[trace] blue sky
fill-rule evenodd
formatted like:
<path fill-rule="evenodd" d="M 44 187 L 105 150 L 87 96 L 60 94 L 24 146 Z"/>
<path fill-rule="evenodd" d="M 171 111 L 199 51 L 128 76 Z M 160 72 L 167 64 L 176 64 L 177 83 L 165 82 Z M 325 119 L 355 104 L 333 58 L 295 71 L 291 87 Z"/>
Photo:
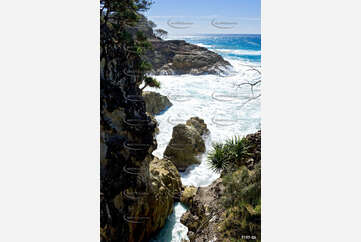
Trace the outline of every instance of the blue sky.
<path fill-rule="evenodd" d="M 261 30 L 261 0 L 154 0 L 154 3 L 145 15 L 151 20 L 157 24 L 157 28 L 161 28 L 168 31 L 169 35 L 202 34 L 208 33 L 217 34 L 260 34 Z"/>

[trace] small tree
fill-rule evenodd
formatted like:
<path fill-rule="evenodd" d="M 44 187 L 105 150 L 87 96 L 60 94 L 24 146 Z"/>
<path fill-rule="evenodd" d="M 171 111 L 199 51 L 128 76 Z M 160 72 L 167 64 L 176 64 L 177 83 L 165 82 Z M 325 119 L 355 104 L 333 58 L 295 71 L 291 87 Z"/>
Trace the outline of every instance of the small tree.
<path fill-rule="evenodd" d="M 155 32 L 156 37 L 161 38 L 166 38 L 168 33 L 166 30 L 160 29 L 156 29 Z"/>
<path fill-rule="evenodd" d="M 144 80 L 144 85 L 141 89 L 143 92 L 143 88 L 144 90 L 147 86 L 156 88 L 160 88 L 160 82 L 155 79 L 156 78 L 150 77 L 146 77 Z"/>

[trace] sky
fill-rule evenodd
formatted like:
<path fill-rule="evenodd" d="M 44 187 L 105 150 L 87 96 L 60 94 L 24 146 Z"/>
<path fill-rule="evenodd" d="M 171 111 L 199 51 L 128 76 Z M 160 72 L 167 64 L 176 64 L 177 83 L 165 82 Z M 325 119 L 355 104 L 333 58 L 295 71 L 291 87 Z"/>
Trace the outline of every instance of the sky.
<path fill-rule="evenodd" d="M 261 34 L 261 0 L 153 0 L 155 4 L 144 14 L 158 26 L 156 27 L 168 31 L 169 35 L 206 34 Z"/>

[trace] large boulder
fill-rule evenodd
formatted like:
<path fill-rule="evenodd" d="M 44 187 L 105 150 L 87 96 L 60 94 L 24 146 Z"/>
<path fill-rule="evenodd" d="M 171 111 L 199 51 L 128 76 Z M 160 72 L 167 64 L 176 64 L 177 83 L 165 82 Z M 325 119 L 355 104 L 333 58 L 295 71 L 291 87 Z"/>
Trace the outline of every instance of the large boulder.
<path fill-rule="evenodd" d="M 154 115 L 160 114 L 163 111 L 172 106 L 172 104 L 169 100 L 167 96 L 164 96 L 156 92 L 148 91 L 143 91 L 142 95 L 144 98 L 146 106 L 146 111 L 151 114 Z"/>
<path fill-rule="evenodd" d="M 123 217 L 127 230 L 130 235 L 126 241 L 134 242 L 139 241 L 147 241 L 159 231 L 165 224 L 168 217 L 173 212 L 173 205 L 175 201 L 179 201 L 182 186 L 179 173 L 173 163 L 166 159 L 158 159 L 156 156 L 149 164 L 149 170 L 128 170 L 128 172 L 137 172 L 140 179 L 146 179 L 147 184 L 144 188 L 130 187 L 116 196 L 113 201 L 113 205 L 115 209 L 121 209 L 127 202 L 129 207 L 128 213 L 123 216 Z M 103 233 L 104 241 L 124 241 L 111 235 L 107 235 L 106 231 L 107 227 L 100 230 Z"/>
<path fill-rule="evenodd" d="M 211 51 L 206 48 L 191 44 L 183 40 L 168 40 L 166 41 L 158 39 L 151 39 L 151 43 L 153 47 L 152 51 L 147 51 L 146 58 L 152 65 L 154 74 L 165 74 L 169 75 L 188 74 L 198 75 L 205 74 L 223 74 L 228 72 L 228 68 L 230 68 L 231 64 L 216 53 Z"/>
<path fill-rule="evenodd" d="M 148 195 L 143 198 L 139 196 L 139 200 L 132 209 L 134 216 L 144 217 L 145 218 L 143 226 L 144 231 L 143 233 L 150 235 L 156 234 L 165 224 L 168 216 L 172 213 L 174 202 L 179 200 L 182 185 L 181 184 L 180 176 L 176 168 L 172 162 L 166 159 L 159 159 L 155 156 L 149 165 L 150 183 L 148 193 Z M 130 231 L 139 231 L 139 224 L 134 223 L 130 223 Z"/>
<path fill-rule="evenodd" d="M 208 134 L 210 132 L 207 127 L 207 126 L 204 121 L 204 120 L 197 117 L 191 117 L 190 119 L 186 121 L 186 125 L 194 127 L 199 133 L 201 135 Z"/>
<path fill-rule="evenodd" d="M 163 155 L 172 161 L 175 165 L 179 171 L 184 171 L 189 166 L 193 164 L 200 164 L 199 155 L 205 152 L 205 144 L 201 134 L 205 133 L 208 129 L 204 123 L 204 121 L 198 118 L 192 118 L 186 122 L 188 124 L 180 124 L 176 125 L 173 129 L 172 138 L 169 143 Z M 199 122 L 196 120 L 200 120 Z"/>

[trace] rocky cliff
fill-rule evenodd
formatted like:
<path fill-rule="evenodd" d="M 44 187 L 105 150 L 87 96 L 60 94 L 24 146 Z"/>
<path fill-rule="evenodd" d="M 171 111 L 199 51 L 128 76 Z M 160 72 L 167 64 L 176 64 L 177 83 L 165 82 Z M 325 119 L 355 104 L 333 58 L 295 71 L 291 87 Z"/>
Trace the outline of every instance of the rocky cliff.
<path fill-rule="evenodd" d="M 195 75 L 208 74 L 226 74 L 231 65 L 228 61 L 226 61 L 219 55 L 203 47 L 191 44 L 183 40 L 167 40 L 151 39 L 151 43 L 153 47 L 152 51 L 147 52 L 146 59 L 153 65 L 153 73 L 159 75 L 170 75 L 191 74 Z"/>
<path fill-rule="evenodd" d="M 146 111 L 151 114 L 154 115 L 160 114 L 162 112 L 166 110 L 170 107 L 172 106 L 172 104 L 169 100 L 167 96 L 164 96 L 156 92 L 147 91 L 143 91 L 142 95 L 144 98 L 146 105 Z"/>
<path fill-rule="evenodd" d="M 128 23 L 137 21 L 137 13 L 142 3 L 131 1 L 122 1 L 118 2 L 104 1 L 109 11 L 101 13 L 100 37 L 101 35 L 100 61 L 100 189 L 101 194 L 100 203 L 100 235 L 101 241 L 114 242 L 137 242 L 148 241 L 164 225 L 168 215 L 172 212 L 174 200 L 179 198 L 181 187 L 180 177 L 176 168 L 171 162 L 165 159 L 158 159 L 151 154 L 158 147 L 155 138 L 157 127 L 156 121 L 147 114 L 145 102 L 139 87 L 145 78 L 146 67 L 140 54 L 131 50 L 144 48 L 147 42 L 143 36 L 132 37 L 124 26 L 113 23 Z M 128 15 L 118 14 L 128 10 Z"/>
<path fill-rule="evenodd" d="M 143 32 L 149 40 L 152 46 L 152 48 L 146 52 L 145 59 L 152 64 L 152 73 L 156 75 L 168 75 L 191 74 L 195 75 L 208 74 L 226 74 L 231 65 L 228 61 L 224 60 L 221 56 L 214 52 L 210 51 L 206 48 L 191 44 L 183 40 L 164 40 L 156 36 L 153 31 L 154 24 L 145 17 L 142 14 L 140 20 L 136 27 L 129 28 L 129 32 L 135 35 L 137 31 Z"/>
<path fill-rule="evenodd" d="M 179 124 L 173 127 L 172 137 L 167 146 L 164 152 L 164 156 L 172 161 L 175 165 L 179 171 L 185 171 L 187 167 L 193 164 L 200 164 L 199 155 L 205 152 L 205 144 L 202 135 L 207 134 L 209 131 L 206 125 L 203 120 L 197 117 L 192 117 L 184 124 Z"/>
<path fill-rule="evenodd" d="M 181 222 L 188 227 L 188 236 L 191 242 L 215 241 L 239 241 L 243 242 L 250 241 L 261 241 L 261 235 L 260 231 L 261 221 L 260 201 L 261 197 L 260 188 L 260 171 L 261 131 L 247 136 L 238 142 L 230 141 L 222 149 L 227 153 L 222 153 L 219 149 L 217 157 L 228 158 L 232 157 L 234 163 L 222 170 L 221 177 L 212 183 L 210 186 L 197 188 L 189 187 L 185 188 L 180 200 L 185 202 L 190 209 L 181 217 Z M 227 152 L 233 152 L 234 151 L 239 151 L 232 154 L 228 156 Z"/>
<path fill-rule="evenodd" d="M 101 196 L 101 235 L 102 241 L 146 241 L 160 229 L 164 224 L 168 215 L 172 212 L 174 199 L 181 192 L 181 185 L 179 173 L 173 163 L 165 159 L 160 160 L 150 154 L 157 146 L 155 138 L 156 123 L 146 113 L 145 104 L 138 87 L 126 81 L 120 86 L 115 86 L 113 90 L 102 89 L 101 132 Z"/>

